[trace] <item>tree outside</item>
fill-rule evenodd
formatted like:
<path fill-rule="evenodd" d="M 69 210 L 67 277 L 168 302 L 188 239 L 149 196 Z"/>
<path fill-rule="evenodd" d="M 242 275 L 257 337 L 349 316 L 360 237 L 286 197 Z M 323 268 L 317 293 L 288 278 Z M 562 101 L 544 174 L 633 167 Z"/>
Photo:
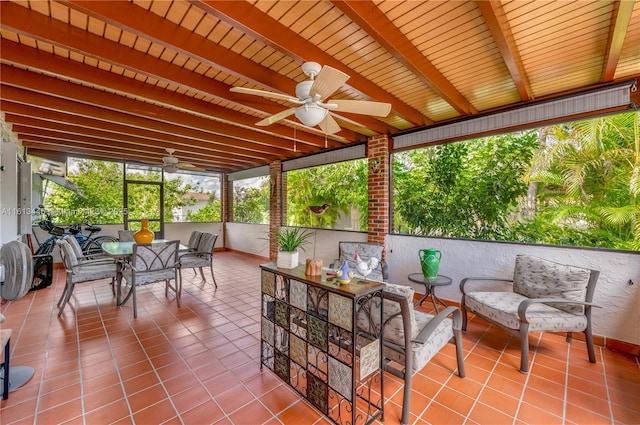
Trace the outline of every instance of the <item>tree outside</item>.
<path fill-rule="evenodd" d="M 123 211 L 124 197 L 123 182 L 123 164 L 114 162 L 83 159 L 75 159 L 73 170 L 67 175 L 67 179 L 76 184 L 85 196 L 81 196 L 57 185 L 49 185 L 43 199 L 44 206 L 50 211 L 55 222 L 65 224 L 84 222 L 103 224 L 123 223 L 124 214 L 129 214 L 129 211 Z M 198 185 L 186 182 L 181 176 L 164 180 L 164 222 L 173 222 L 173 209 L 187 206 L 195 202 L 186 194 L 203 190 Z M 128 186 L 129 205 L 136 205 L 129 218 L 158 217 L 159 191 L 155 191 L 144 185 L 133 184 Z M 135 173 L 135 181 L 160 182 L 162 178 L 161 173 L 154 171 L 139 171 Z M 216 214 L 210 210 L 220 205 L 212 195 L 213 201 L 208 210 L 199 214 L 198 218 L 215 218 Z M 218 207 L 217 217 L 219 221 L 220 213 Z M 134 177 L 130 172 L 128 178 Z"/>
<path fill-rule="evenodd" d="M 640 112 L 619 114 L 532 130 L 417 149 L 394 155 L 394 227 L 396 232 L 421 235 L 559 245 L 636 250 L 640 247 L 640 209 L 637 202 L 640 191 Z"/>
<path fill-rule="evenodd" d="M 367 160 L 360 159 L 287 172 L 286 180 L 287 184 L 287 214 L 286 225 L 325 228 L 335 228 L 341 218 L 346 218 L 354 214 L 358 217 L 359 221 L 357 230 L 366 231 L 367 227 L 368 199 L 368 177 Z M 327 209 L 320 215 L 314 214 L 309 207 L 328 205 Z"/>

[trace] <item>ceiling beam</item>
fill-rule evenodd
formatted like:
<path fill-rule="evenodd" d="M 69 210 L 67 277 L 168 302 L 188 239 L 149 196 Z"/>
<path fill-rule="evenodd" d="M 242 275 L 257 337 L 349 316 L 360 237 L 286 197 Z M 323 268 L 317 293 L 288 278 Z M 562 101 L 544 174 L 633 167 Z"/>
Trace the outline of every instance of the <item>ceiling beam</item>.
<path fill-rule="evenodd" d="M 144 138 L 129 134 L 123 134 L 92 128 L 85 128 L 75 125 L 49 121 L 40 118 L 19 116 L 5 112 L 7 118 L 12 124 L 12 130 L 18 132 L 21 128 L 23 133 L 27 133 L 27 128 L 42 130 L 53 131 L 63 134 L 92 138 L 97 144 L 122 143 L 122 146 L 126 146 L 144 150 L 148 148 L 150 153 L 160 152 L 161 156 L 166 156 L 167 142 L 159 138 L 155 139 Z M 239 155 L 235 152 L 232 157 L 228 151 L 220 149 L 206 149 L 187 144 L 183 145 L 172 142 L 171 147 L 176 149 L 176 155 L 187 155 L 190 162 L 196 161 L 203 163 L 212 158 L 215 163 L 216 156 L 224 157 L 224 161 L 240 166 L 249 163 L 254 163 L 264 158 L 269 159 L 263 155 Z"/>
<path fill-rule="evenodd" d="M 250 143 L 249 149 L 260 149 L 259 145 L 274 146 L 293 152 L 293 145 L 291 141 L 268 135 L 262 135 L 258 138 L 253 130 L 235 126 L 203 118 L 175 110 L 169 109 L 132 99 L 49 77 L 22 70 L 2 64 L 0 68 L 3 84 L 24 89 L 38 93 L 46 93 L 50 96 L 104 109 L 128 114 L 138 117 L 144 117 L 158 123 L 146 123 L 145 128 L 153 127 L 161 123 L 168 123 L 188 129 L 205 131 L 209 133 L 209 143 L 219 144 L 215 137 L 227 135 Z M 319 151 L 319 148 L 299 143 L 302 152 L 310 153 Z"/>
<path fill-rule="evenodd" d="M 0 16 L 0 26 L 15 32 L 68 50 L 115 66 L 124 68 L 148 77 L 175 85 L 202 95 L 206 95 L 218 100 L 228 102 L 240 108 L 253 108 L 237 101 L 242 98 L 234 95 L 228 90 L 232 87 L 218 81 L 128 47 L 87 32 L 82 32 L 74 27 L 12 3 L 5 3 Z M 325 147 L 325 138 L 301 131 L 301 137 L 296 142 L 310 144 L 320 147 Z M 255 110 L 267 116 L 280 112 L 282 108 L 273 103 L 263 102 L 262 105 L 266 111 Z M 364 138 L 357 135 L 351 130 L 343 129 L 339 134 L 351 142 L 360 141 Z M 282 127 L 279 131 L 293 134 L 292 130 L 285 126 L 277 125 L 272 128 Z M 290 83 L 293 92 L 295 88 L 295 82 L 276 73 L 280 78 Z M 106 2 L 113 8 L 118 4 Z M 252 117 L 252 127 L 255 122 Z"/>
<path fill-rule="evenodd" d="M 612 11 L 611 22 L 609 26 L 609 33 L 604 62 L 603 71 L 601 78 L 601 82 L 611 82 L 615 77 L 616 70 L 618 65 L 625 39 L 632 16 L 635 2 L 631 1 L 617 1 L 612 3 L 613 10 Z"/>
<path fill-rule="evenodd" d="M 184 152 L 190 148 L 199 149 L 213 154 L 224 154 L 243 157 L 254 158 L 264 155 L 267 159 L 271 156 L 278 158 L 283 152 L 279 149 L 265 146 L 259 151 L 245 142 L 223 136 L 215 137 L 221 142 L 226 143 L 229 147 L 221 147 L 211 144 L 208 139 L 203 140 L 198 133 L 193 132 L 180 134 L 175 132 L 158 131 L 122 124 L 116 122 L 99 120 L 94 118 L 50 109 L 43 109 L 44 107 L 15 103 L 11 101 L 0 100 L 0 110 L 4 111 L 6 116 L 32 118 L 48 123 L 56 123 L 67 124 L 88 131 L 95 129 L 113 133 L 115 138 L 119 135 L 130 135 L 149 140 L 163 141 L 166 147 L 173 147 Z M 247 148 L 246 150 L 232 149 L 230 147 L 238 146 Z"/>
<path fill-rule="evenodd" d="M 138 153 L 132 152 L 130 156 L 124 158 L 115 151 L 112 147 L 106 146 L 99 146 L 94 144 L 65 146 L 60 144 L 60 140 L 35 136 L 24 135 L 23 145 L 27 148 L 27 154 L 32 149 L 42 151 L 47 151 L 64 153 L 66 157 L 73 156 L 87 157 L 92 159 L 111 160 L 124 160 L 133 161 L 150 165 L 161 165 L 161 163 L 154 164 L 149 162 L 149 158 L 145 156 L 138 151 Z M 236 169 L 227 165 L 221 165 L 217 172 L 228 172 L 233 171 Z"/>
<path fill-rule="evenodd" d="M 259 140 L 265 133 L 292 139 L 293 130 L 284 126 L 274 126 L 267 131 L 262 131 L 255 127 L 256 118 L 229 109 L 145 83 L 57 56 L 53 56 L 35 49 L 17 44 L 3 38 L 0 42 L 0 60 L 4 63 L 26 67 L 33 71 L 39 71 L 74 81 L 86 83 L 115 93 L 133 95 L 142 100 L 191 113 L 204 118 L 219 120 L 227 124 L 234 124 L 256 132 L 252 139 Z M 302 132 L 296 141 L 314 146 L 325 147 L 325 138 Z M 339 147 L 343 145 L 331 139 L 326 142 L 329 147 Z M 277 107 L 273 112 L 278 112 Z"/>
<path fill-rule="evenodd" d="M 295 86 L 296 82 L 216 43 L 175 24 L 141 7 L 129 2 L 116 3 L 101 1 L 85 1 L 67 0 L 61 2 L 73 9 L 110 24 L 124 31 L 132 33 L 141 38 L 146 39 L 214 68 L 243 79 L 257 85 L 279 93 L 290 95 L 295 92 Z M 388 128 L 380 121 L 370 117 L 365 117 L 361 121 L 369 128 L 378 133 L 388 133 Z M 271 103 L 272 107 L 264 115 L 272 115 L 278 113 L 283 109 L 279 104 Z M 223 98 L 231 99 L 229 91 L 230 86 L 226 86 L 226 90 L 218 95 Z M 353 135 L 350 135 L 351 141 L 355 140 Z"/>
<path fill-rule="evenodd" d="M 427 84 L 442 98 L 461 114 L 465 115 L 478 114 L 477 110 L 422 53 L 415 46 L 372 1 L 364 0 L 332 0 L 332 3 L 354 22 L 363 29 L 399 61 Z"/>
<path fill-rule="evenodd" d="M 534 100 L 533 94 L 523 62 L 516 44 L 501 1 L 497 0 L 476 0 L 476 3 L 487 25 L 509 71 L 522 101 L 527 101 Z"/>
<path fill-rule="evenodd" d="M 271 47 L 294 58 L 301 64 L 306 61 L 312 60 L 337 69 L 349 75 L 348 85 L 370 99 L 391 104 L 393 112 L 414 125 L 424 125 L 433 124 L 433 121 L 415 109 L 410 107 L 400 100 L 346 66 L 342 63 L 270 16 L 248 2 L 203 1 L 187 0 L 192 4 L 234 27 L 242 30 Z"/>

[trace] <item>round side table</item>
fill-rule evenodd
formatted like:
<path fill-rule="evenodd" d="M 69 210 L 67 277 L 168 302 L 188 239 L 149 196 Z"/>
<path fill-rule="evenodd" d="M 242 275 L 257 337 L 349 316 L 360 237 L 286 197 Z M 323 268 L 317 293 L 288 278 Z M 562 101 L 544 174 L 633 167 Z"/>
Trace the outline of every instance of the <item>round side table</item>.
<path fill-rule="evenodd" d="M 435 286 L 446 286 L 452 284 L 452 280 L 449 276 L 439 275 L 435 278 L 425 278 L 423 273 L 414 273 L 407 276 L 410 281 L 424 285 L 426 289 L 424 296 L 416 303 L 416 306 L 421 306 L 424 300 L 430 295 L 436 314 L 438 311 L 436 301 L 440 303 L 443 307 L 448 307 L 441 299 L 436 296 L 435 291 Z"/>

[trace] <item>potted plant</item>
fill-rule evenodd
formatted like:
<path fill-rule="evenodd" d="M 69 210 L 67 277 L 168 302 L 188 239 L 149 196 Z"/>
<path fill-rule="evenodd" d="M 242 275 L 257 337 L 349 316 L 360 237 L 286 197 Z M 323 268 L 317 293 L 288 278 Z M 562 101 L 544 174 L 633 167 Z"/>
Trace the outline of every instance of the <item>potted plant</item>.
<path fill-rule="evenodd" d="M 272 234 L 272 238 L 277 244 L 279 248 L 277 259 L 277 267 L 282 268 L 294 268 L 298 266 L 299 260 L 299 254 L 298 249 L 305 251 L 305 247 L 310 243 L 310 238 L 315 234 L 310 230 L 297 227 L 281 227 Z"/>

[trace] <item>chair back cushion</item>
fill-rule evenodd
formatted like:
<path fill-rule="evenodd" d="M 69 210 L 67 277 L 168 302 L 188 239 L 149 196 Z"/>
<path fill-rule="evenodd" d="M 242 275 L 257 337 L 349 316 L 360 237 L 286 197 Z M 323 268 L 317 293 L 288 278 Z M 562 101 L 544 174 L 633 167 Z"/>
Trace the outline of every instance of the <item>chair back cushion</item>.
<path fill-rule="evenodd" d="M 378 260 L 378 264 L 367 277 L 367 279 L 378 280 L 383 281 L 383 276 L 381 263 L 382 257 L 383 247 L 376 243 L 364 242 L 349 242 L 341 241 L 339 244 L 339 257 L 340 265 L 345 261 L 347 261 L 351 271 L 357 273 L 355 254 L 358 253 L 361 261 L 367 262 L 370 258 L 374 257 Z"/>
<path fill-rule="evenodd" d="M 217 238 L 217 234 L 206 233 L 202 233 L 198 244 L 197 251 L 198 253 L 209 254 L 213 253 L 214 246 Z"/>
<path fill-rule="evenodd" d="M 136 244 L 134 245 L 131 265 L 126 267 L 123 273 L 123 277 L 129 282 L 136 285 L 141 285 L 171 279 L 176 279 L 177 267 L 177 258 L 179 246 L 179 241 L 175 240 L 166 242 L 158 242 L 150 244 Z"/>
<path fill-rule="evenodd" d="M 77 258 L 83 257 L 84 254 L 80 245 L 76 238 L 72 235 L 65 235 L 63 238 L 70 246 L 73 250 Z"/>
<path fill-rule="evenodd" d="M 383 323 L 385 323 L 384 337 L 386 341 L 389 341 L 398 345 L 404 347 L 404 327 L 400 304 L 389 299 L 383 299 Z M 413 307 L 414 290 L 411 286 L 391 284 L 385 284 L 384 292 L 389 292 L 406 298 L 409 304 L 409 311 L 411 326 L 411 339 L 414 339 L 418 333 L 418 329 L 415 314 Z M 374 299 L 372 303 L 370 315 L 365 312 L 358 312 L 357 324 L 358 328 L 375 335 L 380 328 L 379 318 L 380 316 L 380 303 L 378 299 Z"/>
<path fill-rule="evenodd" d="M 201 231 L 194 230 L 191 234 L 188 242 L 188 246 L 189 250 L 197 250 L 202 235 Z"/>
<path fill-rule="evenodd" d="M 590 269 L 561 264 L 536 257 L 527 255 L 517 255 L 514 273 L 514 292 L 529 298 L 560 298 L 572 301 L 585 301 L 591 273 Z M 575 314 L 584 314 L 584 306 L 566 305 L 554 303 L 550 306 Z"/>
<path fill-rule="evenodd" d="M 133 251 L 132 265 L 138 273 L 142 272 L 163 270 L 175 268 L 177 261 L 177 257 L 179 241 L 169 241 L 167 242 L 160 242 L 149 244 L 134 244 Z"/>
<path fill-rule="evenodd" d="M 119 230 L 118 233 L 118 238 L 120 242 L 130 242 L 135 241 L 134 236 L 135 231 L 131 230 Z"/>
<path fill-rule="evenodd" d="M 70 270 L 74 267 L 78 265 L 78 260 L 74 250 L 67 240 L 63 238 L 63 239 L 59 240 L 57 244 L 59 247 L 61 252 L 61 256 L 66 269 Z"/>

